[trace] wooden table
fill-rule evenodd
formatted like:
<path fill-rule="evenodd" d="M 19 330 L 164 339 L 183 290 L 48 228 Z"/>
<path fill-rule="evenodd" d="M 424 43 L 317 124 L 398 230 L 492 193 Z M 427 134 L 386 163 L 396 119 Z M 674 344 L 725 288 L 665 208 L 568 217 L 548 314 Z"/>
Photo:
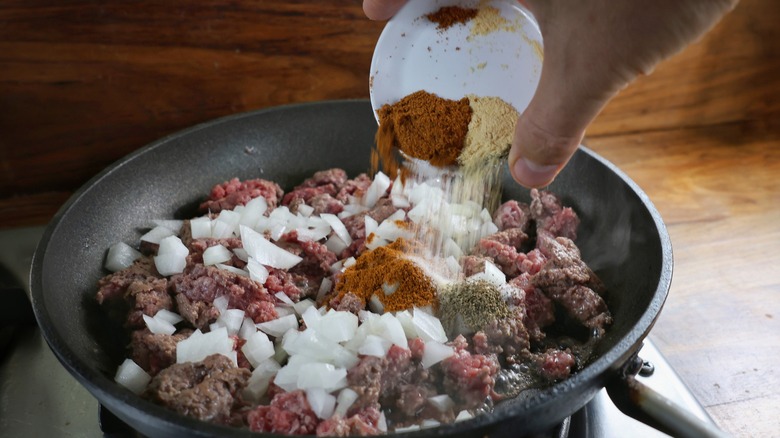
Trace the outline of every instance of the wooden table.
<path fill-rule="evenodd" d="M 358 1 L 119 1 L 110 2 L 11 0 L 0 4 L 0 229 L 44 224 L 76 188 L 111 162 L 157 138 L 193 124 L 232 113 L 293 102 L 367 97 L 370 56 L 383 24 L 364 19 Z M 589 130 L 586 144 L 622 168 L 649 194 L 667 222 L 674 246 L 675 268 L 671 294 L 651 336 L 720 426 L 735 436 L 779 436 L 780 419 L 780 168 L 780 4 L 771 0 L 745 0 L 706 37 L 627 89 L 606 108 Z"/>

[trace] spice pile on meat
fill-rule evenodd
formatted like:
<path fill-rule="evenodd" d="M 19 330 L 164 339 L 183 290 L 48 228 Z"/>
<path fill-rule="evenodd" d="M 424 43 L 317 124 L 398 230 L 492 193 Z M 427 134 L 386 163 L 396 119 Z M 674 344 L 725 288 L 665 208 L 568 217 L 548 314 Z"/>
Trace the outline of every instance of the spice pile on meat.
<path fill-rule="evenodd" d="M 437 259 L 421 256 L 417 232 L 437 188 L 433 185 L 392 180 L 383 173 L 350 177 L 341 169 L 319 171 L 286 194 L 274 181 L 235 179 L 215 186 L 200 207 L 202 215 L 185 221 L 158 220 L 137 244 L 119 242 L 110 248 L 105 267 L 113 272 L 100 280 L 96 298 L 109 317 L 128 331 L 128 357 L 118 368 L 115 380 L 140 396 L 187 416 L 259 432 L 328 436 L 369 435 L 415 430 L 472 418 L 527 389 L 545 387 L 566 379 L 589 362 L 594 346 L 612 323 L 603 285 L 581 258 L 575 242 L 579 220 L 552 192 L 532 190 L 529 204 L 508 200 L 492 211 L 468 205 L 448 206 L 447 214 L 478 242 L 468 249 L 447 238 Z M 458 214 L 468 207 L 473 210 L 469 221 L 458 221 Z"/>

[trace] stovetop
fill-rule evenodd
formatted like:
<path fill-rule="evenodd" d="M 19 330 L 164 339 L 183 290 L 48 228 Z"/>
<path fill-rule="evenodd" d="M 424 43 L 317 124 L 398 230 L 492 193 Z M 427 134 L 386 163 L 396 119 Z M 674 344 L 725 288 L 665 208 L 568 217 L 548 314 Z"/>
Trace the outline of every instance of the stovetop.
<path fill-rule="evenodd" d="M 97 400 L 70 375 L 54 356 L 34 323 L 25 324 L 21 315 L 21 322 L 14 327 L 1 327 L 0 339 L 9 339 L 8 345 L 0 350 L 0 436 L 7 437 L 40 436 L 55 437 L 104 437 L 99 424 L 99 406 Z M 570 418 L 569 437 L 576 438 L 594 437 L 605 438 L 632 436 L 653 438 L 668 436 L 624 415 L 615 407 L 605 390 L 601 390 L 589 404 Z M 713 422 L 708 415 L 653 343 L 651 334 L 640 352 L 640 357 L 652 365 L 653 371 L 648 376 L 638 375 L 638 380 L 667 397 L 703 420 Z M 28 290 L 29 268 L 35 247 L 44 229 L 40 227 L 0 230 L 0 266 L 11 279 L 0 277 L 0 292 L 13 280 Z"/>

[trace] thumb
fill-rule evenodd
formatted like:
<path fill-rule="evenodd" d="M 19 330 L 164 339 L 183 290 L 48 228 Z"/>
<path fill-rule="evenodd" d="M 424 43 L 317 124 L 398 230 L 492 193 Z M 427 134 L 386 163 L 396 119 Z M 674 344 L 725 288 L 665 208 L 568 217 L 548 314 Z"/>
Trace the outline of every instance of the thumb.
<path fill-rule="evenodd" d="M 602 75 L 598 80 L 587 80 L 596 77 L 593 73 L 576 75 L 569 74 L 566 68 L 558 68 L 558 64 L 554 58 L 545 60 L 539 84 L 533 97 L 525 111 L 521 114 L 516 125 L 513 141 L 508 158 L 511 174 L 518 183 L 529 188 L 539 188 L 550 184 L 576 151 L 582 141 L 586 128 L 616 91 L 614 85 L 602 79 L 609 75 Z"/>

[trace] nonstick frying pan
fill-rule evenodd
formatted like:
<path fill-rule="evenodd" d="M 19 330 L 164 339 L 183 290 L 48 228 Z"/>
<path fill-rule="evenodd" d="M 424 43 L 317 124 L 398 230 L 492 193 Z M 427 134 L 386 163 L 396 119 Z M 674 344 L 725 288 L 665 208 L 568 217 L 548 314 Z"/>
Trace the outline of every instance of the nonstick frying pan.
<path fill-rule="evenodd" d="M 87 183 L 64 205 L 47 228 L 34 257 L 31 275 L 31 288 L 34 311 L 44 337 L 62 364 L 109 410 L 146 436 L 258 436 L 247 431 L 203 423 L 180 415 L 139 398 L 112 381 L 117 367 L 125 355 L 126 335 L 111 326 L 95 302 L 96 282 L 107 273 L 103 268 L 106 249 L 116 241 L 135 242 L 153 219 L 190 217 L 213 185 L 234 177 L 271 179 L 288 189 L 319 170 L 340 166 L 352 176 L 367 171 L 376 124 L 368 101 L 333 101 L 281 107 L 241 114 L 206 123 L 162 139 L 118 161 Z M 467 421 L 411 434 L 419 436 L 516 436 L 550 428 L 586 404 L 598 390 L 625 373 L 662 308 L 672 278 L 672 249 L 665 226 L 649 199 L 626 175 L 592 152 L 582 147 L 550 188 L 578 212 L 582 221 L 577 242 L 585 259 L 609 287 L 608 303 L 615 321 L 597 350 L 597 359 L 569 379 L 544 390 L 529 392 L 497 406 L 493 412 Z M 515 184 L 506 172 L 504 197 L 528 201 L 529 193 Z"/>

